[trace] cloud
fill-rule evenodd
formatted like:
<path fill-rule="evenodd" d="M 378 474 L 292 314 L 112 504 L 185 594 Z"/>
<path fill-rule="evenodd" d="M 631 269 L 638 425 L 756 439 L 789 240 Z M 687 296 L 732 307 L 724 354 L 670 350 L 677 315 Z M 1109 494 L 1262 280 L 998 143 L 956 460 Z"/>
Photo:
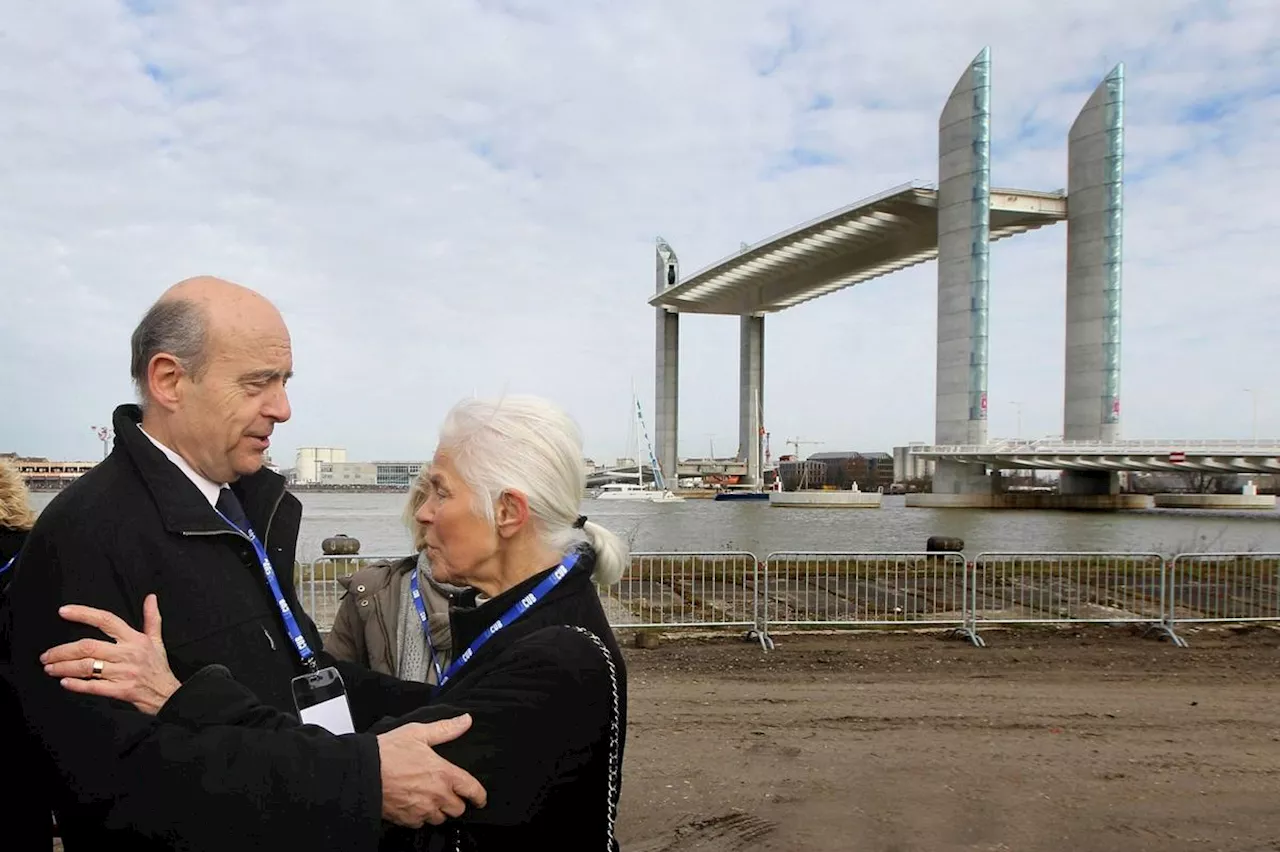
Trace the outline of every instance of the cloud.
<path fill-rule="evenodd" d="M 277 432 L 276 458 L 288 462 L 296 445 L 344 445 L 352 458 L 426 457 L 445 409 L 461 396 L 526 390 L 556 398 L 582 423 L 592 456 L 627 455 L 633 381 L 653 425 L 653 239 L 665 236 L 689 273 L 757 240 L 887 187 L 936 175 L 937 115 L 956 80 L 984 44 L 993 48 L 993 184 L 1052 190 L 1066 185 L 1066 131 L 1095 84 L 1118 62 L 1126 63 L 1127 160 L 1122 428 L 1128 437 L 1247 437 L 1252 404 L 1243 387 L 1263 387 L 1280 351 L 1276 336 L 1280 165 L 1280 24 L 1270 3 L 924 3 L 868 8 L 839 1 L 607 4 L 596 0 L 347 4 L 297 0 L 269 4 L 86 0 L 75 7 L 26 3 L 0 33 L 1 256 L 0 360 L 6 366 L 0 450 L 93 459 L 99 448 L 89 429 L 129 396 L 126 341 L 135 321 L 166 285 L 193 274 L 215 273 L 260 289 L 284 310 L 295 344 L 294 419 Z M 930 263 L 767 318 L 765 416 L 777 454 L 790 436 L 870 451 L 932 437 L 936 268 Z M 1065 229 L 1061 226 L 996 244 L 992 249 L 991 434 L 1012 434 L 1018 408 L 1025 433 L 1061 432 Z M 682 319 L 681 453 L 736 447 L 738 322 L 732 317 Z M 1262 432 L 1280 433 L 1280 391 L 1258 399 Z"/>

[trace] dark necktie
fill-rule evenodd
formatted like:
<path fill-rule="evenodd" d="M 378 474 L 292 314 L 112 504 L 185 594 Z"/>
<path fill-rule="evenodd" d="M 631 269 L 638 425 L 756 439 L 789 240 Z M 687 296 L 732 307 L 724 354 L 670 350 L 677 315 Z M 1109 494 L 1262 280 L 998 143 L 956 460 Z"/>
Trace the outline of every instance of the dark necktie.
<path fill-rule="evenodd" d="M 231 489 L 225 487 L 220 489 L 216 504 L 217 510 L 228 520 L 246 534 L 250 533 L 250 523 L 239 500 Z"/>

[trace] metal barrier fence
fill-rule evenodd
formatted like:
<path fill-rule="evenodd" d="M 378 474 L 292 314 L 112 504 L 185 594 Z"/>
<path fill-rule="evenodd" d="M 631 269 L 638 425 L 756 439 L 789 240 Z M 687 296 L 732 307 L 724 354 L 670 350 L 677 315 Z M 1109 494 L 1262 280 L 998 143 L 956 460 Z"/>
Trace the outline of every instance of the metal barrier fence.
<path fill-rule="evenodd" d="M 389 555 L 322 556 L 310 564 L 300 563 L 295 567 L 295 586 L 299 601 L 322 633 L 328 633 L 336 617 L 341 599 L 346 591 L 338 581 L 377 561 L 388 561 L 397 562 L 405 558 L 406 554 Z"/>
<path fill-rule="evenodd" d="M 972 632 L 965 617 L 968 575 L 962 553 L 777 552 L 769 555 L 764 566 L 761 593 L 762 630 L 777 626 L 949 626 L 970 636 Z"/>
<path fill-rule="evenodd" d="M 1063 552 L 1059 553 L 982 553 L 972 563 L 972 595 L 970 611 L 975 629 L 982 623 L 1022 624 L 1054 624 L 1119 623 L 1144 624 L 1177 640 L 1166 622 L 1167 577 L 1164 556 L 1152 553 Z"/>
<path fill-rule="evenodd" d="M 1169 574 L 1166 618 L 1171 630 L 1181 623 L 1251 623 L 1280 622 L 1280 553 L 1202 553 L 1198 554 L 1180 554 L 1172 560 Z"/>
<path fill-rule="evenodd" d="M 774 552 L 762 563 L 750 551 L 634 553 L 619 583 L 599 592 L 609 620 L 617 628 L 683 629 L 739 628 L 771 649 L 770 629 L 793 627 L 947 627 L 980 647 L 985 644 L 978 632 L 983 625 L 1137 624 L 1168 637 L 1180 647 L 1188 643 L 1174 631 L 1179 624 L 1280 622 L 1280 553 L 1224 553 L 1180 554 L 1169 560 L 1156 553 L 1064 552 L 981 553 L 968 565 L 961 553 Z M 299 600 L 322 632 L 330 630 L 345 590 L 338 580 L 378 560 L 400 561 L 404 555 L 327 556 L 294 566 Z"/>
<path fill-rule="evenodd" d="M 617 584 L 599 593 L 610 623 L 619 628 L 718 628 L 737 627 L 756 632 L 759 622 L 757 588 L 759 565 L 756 555 L 748 552 L 687 553 L 642 553 L 631 553 L 630 564 Z M 360 556 L 324 556 L 309 565 L 299 564 L 295 571 L 295 584 L 300 602 L 323 633 L 330 630 L 345 590 L 338 580 L 378 560 L 400 560 L 404 556 Z"/>
<path fill-rule="evenodd" d="M 759 561 L 753 553 L 728 551 L 715 553 L 632 553 L 630 566 L 617 584 L 600 592 L 607 616 L 616 628 L 715 628 L 736 627 L 763 634 L 758 603 Z"/>

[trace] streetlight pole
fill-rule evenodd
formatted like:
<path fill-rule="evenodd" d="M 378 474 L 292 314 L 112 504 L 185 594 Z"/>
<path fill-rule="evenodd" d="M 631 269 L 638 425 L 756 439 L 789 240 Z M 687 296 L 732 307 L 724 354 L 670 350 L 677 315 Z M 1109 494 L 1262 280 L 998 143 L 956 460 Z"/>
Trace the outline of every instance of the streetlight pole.
<path fill-rule="evenodd" d="M 107 427 L 91 426 L 91 430 L 95 433 L 103 445 L 103 460 L 107 457 L 111 442 L 114 436 L 113 430 Z"/>

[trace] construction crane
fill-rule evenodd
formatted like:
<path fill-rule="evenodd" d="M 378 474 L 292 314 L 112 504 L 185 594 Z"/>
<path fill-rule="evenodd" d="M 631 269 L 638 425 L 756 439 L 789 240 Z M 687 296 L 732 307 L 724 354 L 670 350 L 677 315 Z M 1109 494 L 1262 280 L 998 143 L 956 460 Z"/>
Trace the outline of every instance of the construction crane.
<path fill-rule="evenodd" d="M 789 439 L 784 443 L 794 449 L 794 454 L 797 461 L 801 460 L 801 447 L 805 445 L 821 445 L 826 442 L 800 439 Z"/>
<path fill-rule="evenodd" d="M 807 445 L 820 446 L 825 442 L 793 438 L 786 441 L 787 445 L 793 448 L 795 458 L 797 462 L 802 462 L 801 455 L 801 447 Z M 798 487 L 803 490 L 808 486 L 808 466 L 802 464 L 800 481 Z"/>

